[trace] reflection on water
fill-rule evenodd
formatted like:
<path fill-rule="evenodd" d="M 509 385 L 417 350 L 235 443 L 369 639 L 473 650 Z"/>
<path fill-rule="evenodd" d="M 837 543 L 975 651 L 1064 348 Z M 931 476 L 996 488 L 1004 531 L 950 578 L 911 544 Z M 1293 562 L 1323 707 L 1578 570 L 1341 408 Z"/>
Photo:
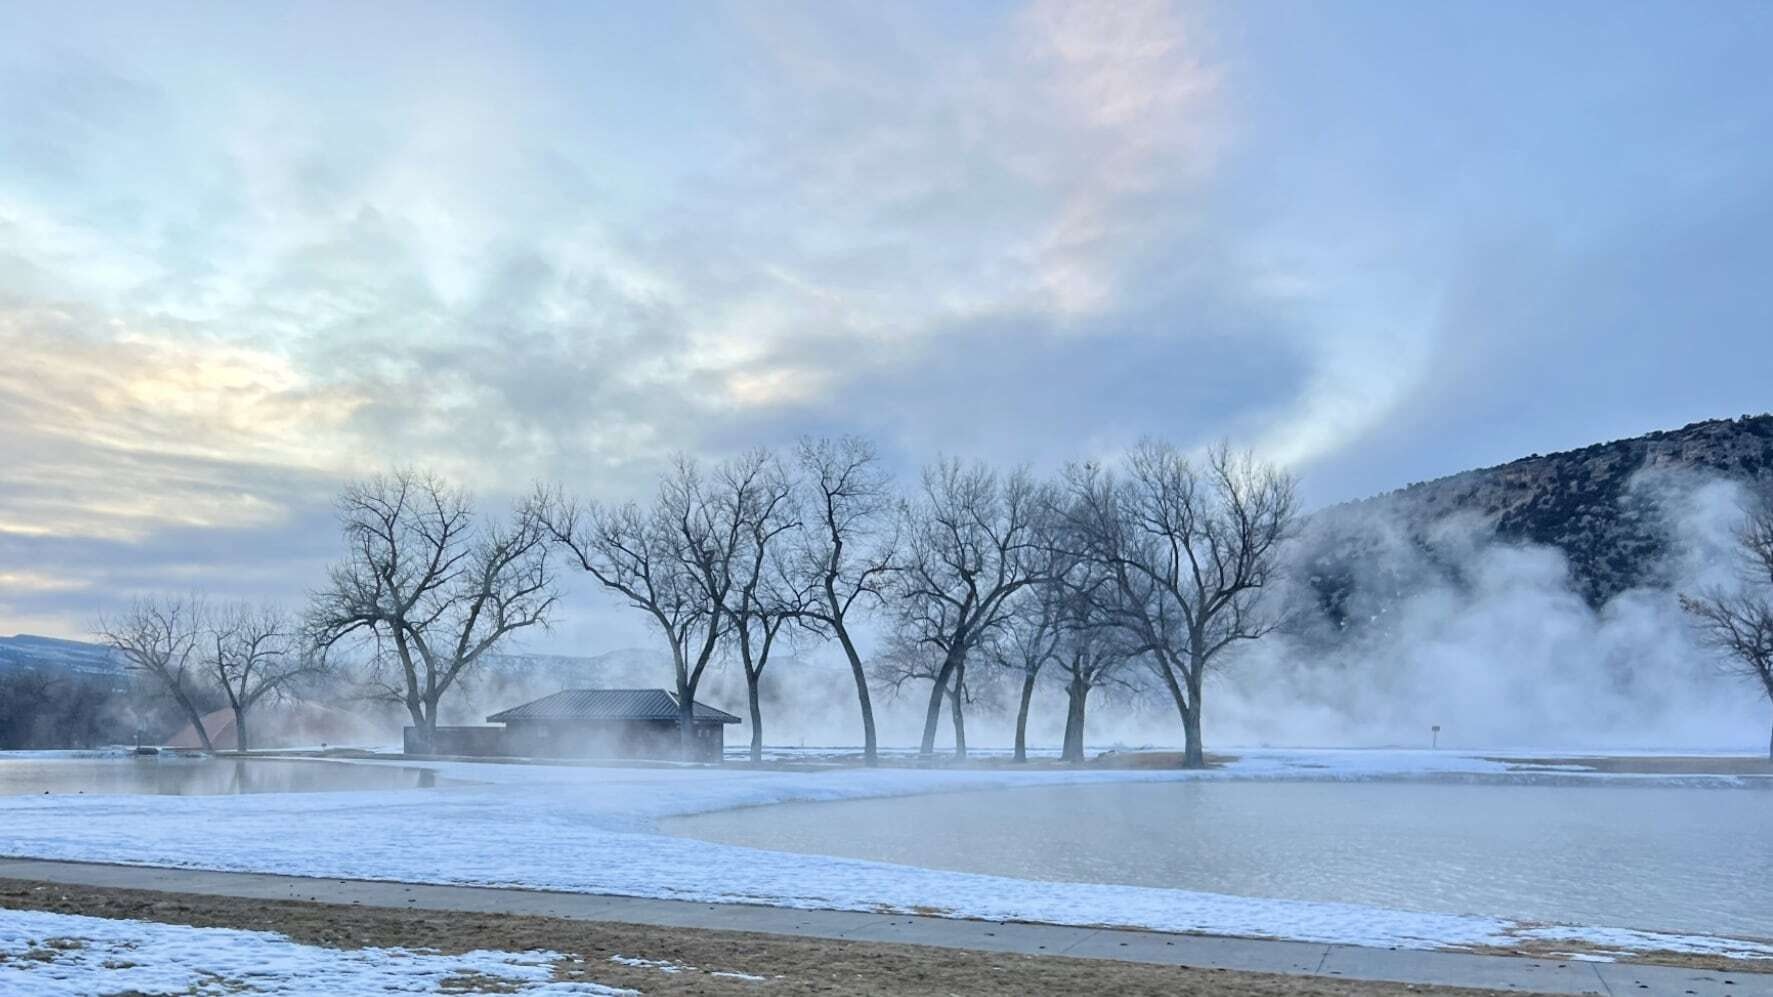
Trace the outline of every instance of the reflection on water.
<path fill-rule="evenodd" d="M 757 848 L 842 856 L 1029 879 L 1161 886 L 1260 897 L 1351 902 L 1397 908 L 1658 929 L 1773 937 L 1773 792 L 1766 789 L 1362 783 L 1177 782 L 1080 785 L 892 799 L 780 805 L 696 816 L 667 822 L 672 833 Z"/>
<path fill-rule="evenodd" d="M 8 759 L 0 754 L 0 796 L 52 794 L 217 795 L 429 788 L 449 784 L 427 769 L 382 765 L 360 765 L 311 760 L 184 758 L 170 756 L 85 759 Z"/>

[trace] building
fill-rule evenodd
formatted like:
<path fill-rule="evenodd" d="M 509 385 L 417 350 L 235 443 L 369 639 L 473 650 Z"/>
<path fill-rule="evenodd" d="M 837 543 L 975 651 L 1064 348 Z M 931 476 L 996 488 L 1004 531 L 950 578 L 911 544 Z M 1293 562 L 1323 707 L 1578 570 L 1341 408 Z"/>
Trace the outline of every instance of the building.
<path fill-rule="evenodd" d="M 486 717 L 489 724 L 503 724 L 503 729 L 491 727 L 438 727 L 429 754 L 443 755 L 539 757 L 544 758 L 639 758 L 676 760 L 682 758 L 677 696 L 664 689 L 568 689 Z M 724 725 L 741 722 L 738 717 L 699 702 L 693 704 L 693 761 L 718 762 L 724 752 Z M 407 728 L 408 751 L 415 747 L 412 728 Z"/>

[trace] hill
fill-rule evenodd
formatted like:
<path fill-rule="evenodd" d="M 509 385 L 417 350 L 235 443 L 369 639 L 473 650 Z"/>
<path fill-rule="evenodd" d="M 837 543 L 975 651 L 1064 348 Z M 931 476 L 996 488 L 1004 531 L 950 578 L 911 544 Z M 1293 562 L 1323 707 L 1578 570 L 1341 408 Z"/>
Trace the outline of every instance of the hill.
<path fill-rule="evenodd" d="M 1457 566 L 1429 540 L 1436 526 L 1462 516 L 1501 542 L 1541 544 L 1561 550 L 1569 563 L 1572 589 L 1594 607 L 1629 589 L 1655 584 L 1669 548 L 1667 518 L 1658 506 L 1664 494 L 1645 482 L 1718 477 L 1745 482 L 1773 482 L 1773 414 L 1707 421 L 1558 453 L 1535 454 L 1498 466 L 1466 471 L 1371 498 L 1328 508 L 1313 515 L 1307 529 L 1309 584 L 1326 616 L 1337 625 L 1366 611 L 1348 605 L 1356 586 L 1402 594 L 1413 587 L 1408 577 L 1372 578 L 1377 550 L 1385 543 L 1409 542 L 1429 562 L 1451 571 Z"/>
<path fill-rule="evenodd" d="M 0 638 L 0 672 L 15 670 L 45 670 L 110 675 L 120 673 L 124 668 L 109 648 L 93 643 L 23 634 Z"/>

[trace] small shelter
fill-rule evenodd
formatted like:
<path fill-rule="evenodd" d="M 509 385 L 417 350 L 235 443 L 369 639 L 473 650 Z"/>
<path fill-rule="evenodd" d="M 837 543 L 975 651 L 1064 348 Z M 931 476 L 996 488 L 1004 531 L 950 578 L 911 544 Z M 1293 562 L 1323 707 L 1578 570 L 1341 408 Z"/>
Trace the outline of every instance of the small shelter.
<path fill-rule="evenodd" d="M 446 755 L 495 755 L 548 758 L 613 758 L 682 759 L 678 697 L 667 689 L 569 689 L 487 716 L 488 724 L 504 724 L 503 731 L 484 727 L 439 727 L 430 753 Z M 738 717 L 697 701 L 692 705 L 693 745 L 691 761 L 718 762 L 723 757 L 725 725 L 741 722 Z"/>

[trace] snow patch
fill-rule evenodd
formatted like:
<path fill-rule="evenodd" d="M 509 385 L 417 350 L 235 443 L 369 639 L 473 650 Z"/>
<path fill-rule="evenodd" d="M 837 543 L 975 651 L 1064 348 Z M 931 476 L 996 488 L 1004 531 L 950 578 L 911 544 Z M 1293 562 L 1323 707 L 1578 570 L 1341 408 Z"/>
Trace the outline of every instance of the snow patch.
<path fill-rule="evenodd" d="M 609 962 L 636 968 L 650 969 L 668 974 L 701 972 L 697 967 L 673 963 L 667 960 L 654 960 L 617 954 L 610 957 Z M 707 971 L 708 976 L 733 979 L 749 982 L 767 982 L 767 977 L 733 971 Z"/>
<path fill-rule="evenodd" d="M 650 969 L 669 974 L 674 974 L 687 971 L 694 971 L 694 967 L 683 966 L 664 960 L 655 960 L 616 954 L 610 957 L 609 962 L 631 967 Z"/>
<path fill-rule="evenodd" d="M 594 983 L 554 981 L 553 966 L 562 956 L 550 951 L 509 952 L 482 950 L 447 956 L 431 951 L 390 948 L 336 949 L 301 944 L 280 933 L 189 926 L 0 908 L 0 993 L 34 994 L 43 997 L 80 997 L 97 993 L 138 992 L 146 994 L 237 995 L 310 995 L 382 992 L 445 993 L 447 984 L 477 979 L 496 981 L 503 992 L 543 997 L 632 995 L 634 991 Z"/>

